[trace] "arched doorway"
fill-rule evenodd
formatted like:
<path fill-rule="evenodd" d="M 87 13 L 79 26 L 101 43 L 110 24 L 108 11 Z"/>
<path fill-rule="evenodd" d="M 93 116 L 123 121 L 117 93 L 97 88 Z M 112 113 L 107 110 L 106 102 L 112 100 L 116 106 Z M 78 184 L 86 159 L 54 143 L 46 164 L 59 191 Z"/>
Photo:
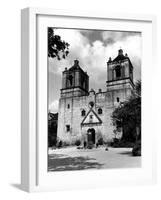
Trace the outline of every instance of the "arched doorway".
<path fill-rule="evenodd" d="M 94 144 L 95 144 L 95 129 L 93 128 L 91 128 L 87 130 L 87 137 L 88 143 L 91 142 Z"/>

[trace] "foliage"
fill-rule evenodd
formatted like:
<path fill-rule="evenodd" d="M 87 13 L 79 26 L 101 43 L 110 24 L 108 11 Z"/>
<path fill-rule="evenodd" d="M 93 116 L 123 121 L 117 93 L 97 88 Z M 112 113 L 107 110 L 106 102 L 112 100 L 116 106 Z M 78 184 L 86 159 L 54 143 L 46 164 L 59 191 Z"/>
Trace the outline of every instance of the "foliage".
<path fill-rule="evenodd" d="M 70 145 L 69 142 L 65 141 L 62 142 L 62 147 L 66 147 Z"/>
<path fill-rule="evenodd" d="M 51 147 L 56 146 L 57 142 L 57 137 L 50 134 L 48 134 L 48 147 Z"/>
<path fill-rule="evenodd" d="M 123 140 L 116 140 L 112 143 L 112 147 L 118 148 L 122 148 L 126 147 L 129 148 L 133 148 L 134 146 L 134 142 L 126 141 L 125 139 Z"/>
<path fill-rule="evenodd" d="M 52 114 L 54 113 L 49 113 L 48 116 L 48 146 L 51 147 L 56 146 L 57 142 L 57 123 L 58 113 Z"/>
<path fill-rule="evenodd" d="M 53 28 L 48 28 L 48 57 L 55 58 L 55 57 L 59 60 L 61 60 L 62 57 L 64 60 L 69 53 L 69 44 L 67 42 L 63 41 L 59 35 L 54 35 L 54 31 Z"/>
<path fill-rule="evenodd" d="M 75 143 L 76 146 L 80 146 L 81 142 L 80 140 L 76 140 Z"/>
<path fill-rule="evenodd" d="M 137 81 L 133 93 L 130 98 L 126 101 L 121 103 L 120 106 L 115 109 L 112 115 L 113 122 L 116 127 L 116 129 L 120 129 L 121 126 L 123 132 L 122 139 L 120 139 L 124 141 L 135 142 L 136 140 L 137 134 L 138 134 L 136 130 L 138 126 L 139 128 L 139 134 L 141 134 L 141 81 Z"/>
<path fill-rule="evenodd" d="M 132 153 L 133 156 L 141 156 L 141 140 L 140 140 L 136 142 L 133 148 Z"/>
<path fill-rule="evenodd" d="M 54 131 L 58 128 L 54 126 L 53 129 L 50 127 L 48 127 L 48 145 L 49 147 L 54 146 L 56 146 L 57 142 L 57 131 Z"/>
<path fill-rule="evenodd" d="M 59 147 L 57 148 L 61 148 L 63 144 L 63 142 L 61 140 L 59 141 L 57 146 Z"/>
<path fill-rule="evenodd" d="M 98 139 L 98 145 L 103 145 L 104 142 L 102 137 Z"/>

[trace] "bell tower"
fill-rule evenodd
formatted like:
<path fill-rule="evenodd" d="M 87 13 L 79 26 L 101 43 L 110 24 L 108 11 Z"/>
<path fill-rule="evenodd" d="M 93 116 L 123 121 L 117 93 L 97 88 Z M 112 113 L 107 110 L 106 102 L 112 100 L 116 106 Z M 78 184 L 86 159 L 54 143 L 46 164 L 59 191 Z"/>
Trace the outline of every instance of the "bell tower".
<path fill-rule="evenodd" d="M 62 98 L 76 96 L 81 96 L 88 95 L 89 87 L 89 77 L 87 73 L 83 71 L 83 69 L 79 66 L 79 62 L 78 60 L 74 60 L 74 64 L 71 68 L 67 69 L 66 67 L 62 74 L 62 83 L 61 96 Z"/>
<path fill-rule="evenodd" d="M 112 97 L 114 106 L 115 105 L 117 105 L 121 102 L 123 102 L 129 98 L 127 97 L 130 97 L 132 93 L 134 88 L 133 77 L 133 66 L 127 54 L 124 55 L 123 51 L 124 50 L 120 49 L 118 51 L 118 56 L 114 59 L 109 58 L 109 60 L 107 63 L 107 92 L 111 92 Z"/>
<path fill-rule="evenodd" d="M 127 54 L 124 55 L 122 49 L 119 49 L 118 52 L 118 56 L 114 59 L 112 60 L 110 56 L 108 63 L 107 61 L 107 91 L 113 89 L 117 86 L 118 88 L 118 85 L 128 85 L 128 87 L 132 88 L 134 87 L 133 78 L 133 66 Z"/>

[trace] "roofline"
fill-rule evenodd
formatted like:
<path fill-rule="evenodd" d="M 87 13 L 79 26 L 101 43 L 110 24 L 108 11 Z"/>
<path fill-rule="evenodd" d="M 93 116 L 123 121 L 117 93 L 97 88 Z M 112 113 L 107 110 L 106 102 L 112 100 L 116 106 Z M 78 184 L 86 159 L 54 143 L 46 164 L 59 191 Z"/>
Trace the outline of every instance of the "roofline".
<path fill-rule="evenodd" d="M 76 68 L 72 71 L 80 71 L 84 73 L 84 75 L 88 76 L 89 78 L 89 75 L 80 67 L 78 68 Z M 72 67 L 68 69 L 63 71 L 62 73 L 68 73 L 73 70 L 71 69 Z"/>
<path fill-rule="evenodd" d="M 100 122 L 95 122 L 99 124 L 103 122 L 102 121 L 95 111 L 91 108 L 90 109 L 86 115 L 81 123 L 82 126 L 83 124 L 83 123 L 87 117 L 90 112 L 91 112 L 95 113 L 93 114 L 96 115 L 99 121 Z M 87 124 L 95 124 L 93 123 L 84 123 Z"/>
<path fill-rule="evenodd" d="M 124 80 L 128 80 L 129 79 L 133 86 L 134 88 L 135 85 L 130 77 L 126 77 L 121 79 L 116 80 L 106 81 L 106 83 L 114 82 Z M 119 85 L 125 84 L 127 83 L 122 83 L 120 84 L 116 84 Z"/>
<path fill-rule="evenodd" d="M 127 60 L 127 62 L 128 60 L 132 68 L 134 68 L 131 61 L 129 57 L 127 57 L 124 59 L 119 61 L 115 61 L 107 62 L 108 66 L 110 64 L 114 64 L 121 63 Z M 114 60 L 114 59 L 113 58 L 113 60 Z"/>

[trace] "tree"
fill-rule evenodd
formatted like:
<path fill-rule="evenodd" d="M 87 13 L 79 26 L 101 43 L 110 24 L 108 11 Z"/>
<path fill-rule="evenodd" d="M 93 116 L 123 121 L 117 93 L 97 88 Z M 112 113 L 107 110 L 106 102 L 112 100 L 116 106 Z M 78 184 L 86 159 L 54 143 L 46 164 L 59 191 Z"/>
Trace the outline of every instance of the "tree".
<path fill-rule="evenodd" d="M 63 58 L 64 60 L 69 53 L 69 44 L 67 42 L 63 41 L 59 35 L 54 35 L 54 31 L 53 28 L 48 28 L 48 57 L 55 58 L 55 57 L 59 60 L 60 60 Z"/>
<path fill-rule="evenodd" d="M 48 145 L 49 147 L 54 146 L 56 146 L 57 140 L 57 134 L 58 118 L 58 113 L 50 113 L 49 111 L 48 116 Z"/>
<path fill-rule="evenodd" d="M 121 141 L 122 140 L 131 142 L 135 142 L 137 138 L 138 140 L 141 139 L 141 81 L 137 81 L 135 85 L 135 87 L 133 93 L 130 98 L 126 101 L 120 104 L 120 106 L 115 109 L 112 115 L 113 122 L 115 125 L 117 130 L 118 129 L 121 127 L 123 132 L 123 133 Z"/>

